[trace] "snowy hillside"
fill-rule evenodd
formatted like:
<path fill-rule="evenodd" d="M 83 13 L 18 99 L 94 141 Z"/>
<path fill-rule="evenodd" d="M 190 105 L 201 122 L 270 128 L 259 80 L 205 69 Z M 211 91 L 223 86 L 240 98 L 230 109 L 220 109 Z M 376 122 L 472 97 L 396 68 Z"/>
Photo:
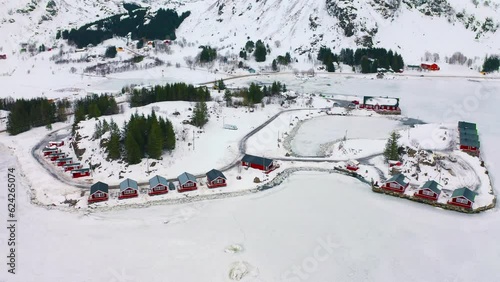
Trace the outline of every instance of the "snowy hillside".
<path fill-rule="evenodd" d="M 179 12 L 191 11 L 191 15 L 183 22 L 177 32 L 178 37 L 197 44 L 210 44 L 219 48 L 221 54 L 228 52 L 237 54 L 248 39 L 255 40 L 261 39 L 272 48 L 271 56 L 281 55 L 288 51 L 293 51 L 293 57 L 302 54 L 304 59 L 310 51 L 315 53 L 322 44 L 335 49 L 343 47 L 368 46 L 391 48 L 402 54 L 408 63 L 419 62 L 426 51 L 437 53 L 443 58 L 459 51 L 469 58 L 478 57 L 482 59 L 486 54 L 497 53 L 500 40 L 498 26 L 499 0 L 455 0 L 435 1 L 405 0 L 401 1 L 383 0 L 334 1 L 330 0 L 311 1 L 307 0 L 286 1 L 276 0 L 261 1 L 245 0 L 228 0 L 150 1 L 142 0 L 135 3 L 154 9 L 161 8 L 175 8 Z M 5 53 L 14 58 L 18 57 L 21 43 L 43 44 L 50 46 L 61 43 L 55 40 L 57 30 L 73 28 L 112 15 L 125 12 L 122 1 L 94 1 L 34 0 L 12 1 L 0 0 L 3 8 L 0 12 L 0 53 Z M 15 64 L 15 60 L 6 60 L 1 64 Z"/>

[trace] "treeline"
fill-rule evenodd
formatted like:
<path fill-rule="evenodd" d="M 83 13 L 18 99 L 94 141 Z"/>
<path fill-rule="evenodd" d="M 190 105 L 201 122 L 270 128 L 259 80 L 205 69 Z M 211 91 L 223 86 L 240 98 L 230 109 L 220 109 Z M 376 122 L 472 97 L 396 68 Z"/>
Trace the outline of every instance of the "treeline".
<path fill-rule="evenodd" d="M 176 138 L 172 123 L 167 119 L 161 117 L 157 118 L 154 112 L 147 116 L 135 114 L 131 116 L 130 120 L 124 125 L 123 132 L 123 155 L 125 160 L 130 164 L 136 164 L 141 162 L 142 158 L 147 157 L 155 159 L 160 159 L 164 151 L 175 149 Z M 112 159 L 116 159 L 120 146 L 120 135 L 116 132 L 112 132 L 108 146 L 108 156 Z"/>
<path fill-rule="evenodd" d="M 10 112 L 9 112 L 7 124 L 7 131 L 12 135 L 16 135 L 36 127 L 45 126 L 51 128 L 52 123 L 66 121 L 66 111 L 70 106 L 69 101 L 64 100 L 60 100 L 56 102 L 43 98 L 28 99 L 30 100 L 22 99 L 18 99 L 13 102 L 9 98 L 6 105 Z"/>
<path fill-rule="evenodd" d="M 262 88 L 258 85 L 254 83 L 250 84 L 249 88 L 245 88 L 232 93 L 227 89 L 223 99 L 225 100 L 228 106 L 229 106 L 231 100 L 231 96 L 240 97 L 244 98 L 243 104 L 249 106 L 259 103 L 262 103 L 264 97 L 272 96 L 281 92 L 286 92 L 287 90 L 286 85 L 276 81 L 270 86 L 263 86 Z"/>
<path fill-rule="evenodd" d="M 249 56 L 249 55 L 253 55 L 256 61 L 258 62 L 262 62 L 266 61 L 266 55 L 270 53 L 270 49 L 269 45 L 265 45 L 262 40 L 258 40 L 255 44 L 253 41 L 249 40 L 245 45 L 245 47 L 240 51 L 239 55 L 241 59 L 247 60 Z"/>
<path fill-rule="evenodd" d="M 485 61 L 483 65 L 483 72 L 490 72 L 499 71 L 500 65 L 500 58 L 497 56 L 489 56 L 491 57 L 486 57 Z"/>
<path fill-rule="evenodd" d="M 87 118 L 95 118 L 99 117 L 103 115 L 111 115 L 119 113 L 119 108 L 114 97 L 107 94 L 98 95 L 94 94 L 75 101 L 74 106 L 74 121 L 75 125 L 81 121 Z"/>
<path fill-rule="evenodd" d="M 379 68 L 381 68 L 398 72 L 404 68 L 404 61 L 401 55 L 391 50 L 387 50 L 384 48 L 359 48 L 355 50 L 347 48 L 341 50 L 339 54 L 333 53 L 330 48 L 325 47 L 321 47 L 318 53 L 317 59 L 321 61 L 326 67 L 328 72 L 334 72 L 335 68 L 333 63 L 342 63 L 353 67 L 360 66 L 361 73 L 377 73 Z"/>
<path fill-rule="evenodd" d="M 14 98 L 10 97 L 6 98 L 0 98 L 0 110 L 10 111 L 15 103 L 15 102 Z"/>
<path fill-rule="evenodd" d="M 168 101 L 210 101 L 210 93 L 207 87 L 195 87 L 191 84 L 188 85 L 184 83 L 175 83 L 173 84 L 159 85 L 149 88 L 134 89 L 131 91 L 130 104 L 131 107 L 137 107 L 146 105 L 157 102 Z M 129 89 L 125 88 L 121 90 L 123 93 Z"/>
<path fill-rule="evenodd" d="M 171 9 L 161 9 L 157 10 L 154 16 L 150 16 L 147 9 L 143 8 L 136 8 L 133 6 L 127 6 L 129 13 L 119 14 L 93 22 L 84 25 L 77 29 L 65 30 L 57 32 L 56 39 L 61 37 L 71 43 L 75 44 L 80 48 L 84 47 L 90 44 L 97 45 L 102 42 L 115 36 L 126 37 L 130 32 L 132 41 L 143 38 L 150 39 L 168 39 L 175 40 L 176 36 L 175 31 L 185 19 L 190 15 L 189 11 L 178 15 L 176 11 Z"/>

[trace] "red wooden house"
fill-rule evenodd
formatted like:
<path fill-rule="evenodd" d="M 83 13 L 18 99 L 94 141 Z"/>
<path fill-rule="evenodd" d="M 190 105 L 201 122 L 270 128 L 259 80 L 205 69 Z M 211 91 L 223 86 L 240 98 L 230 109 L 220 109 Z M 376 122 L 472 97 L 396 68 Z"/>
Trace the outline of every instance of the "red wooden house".
<path fill-rule="evenodd" d="M 475 199 L 476 193 L 469 189 L 465 187 L 464 188 L 460 188 L 455 190 L 452 195 L 450 201 L 449 199 L 448 204 L 465 208 L 470 209 L 471 209 Z"/>
<path fill-rule="evenodd" d="M 390 160 L 388 161 L 389 165 L 389 168 L 396 167 L 400 167 L 402 166 L 402 162 L 400 161 L 396 161 Z"/>
<path fill-rule="evenodd" d="M 49 142 L 49 146 L 54 146 L 59 147 L 64 145 L 64 141 L 62 140 L 60 141 L 53 141 Z"/>
<path fill-rule="evenodd" d="M 163 177 L 159 176 L 155 176 L 149 180 L 149 184 L 150 186 L 148 194 L 149 196 L 164 194 L 168 193 L 169 182 Z"/>
<path fill-rule="evenodd" d="M 60 153 L 61 151 L 60 149 L 56 148 L 44 148 L 42 151 L 42 152 L 44 156 L 48 156 L 53 154 Z"/>
<path fill-rule="evenodd" d="M 118 199 L 125 199 L 137 197 L 139 193 L 138 190 L 138 186 L 137 182 L 131 179 L 128 178 L 121 182 L 119 186 L 120 190 L 120 195 L 119 193 Z"/>
<path fill-rule="evenodd" d="M 106 184 L 102 182 L 98 182 L 94 184 L 93 184 L 90 189 L 90 194 L 88 200 L 89 204 L 97 202 L 107 201 L 109 197 L 109 186 Z"/>
<path fill-rule="evenodd" d="M 441 192 L 439 188 L 440 184 L 433 180 L 428 180 L 430 181 L 425 182 L 423 186 L 419 188 L 417 192 L 413 195 L 416 197 L 422 198 L 430 200 L 437 201 L 438 198 Z"/>
<path fill-rule="evenodd" d="M 427 64 L 423 63 L 422 62 L 421 67 L 423 70 L 438 71 L 440 70 L 440 68 L 437 64 L 433 63 L 434 64 Z"/>
<path fill-rule="evenodd" d="M 359 162 L 356 160 L 349 160 L 346 165 L 347 170 L 353 171 L 357 171 L 359 168 Z"/>
<path fill-rule="evenodd" d="M 386 181 L 381 187 L 382 189 L 389 190 L 395 192 L 404 193 L 405 189 L 409 186 L 409 182 L 404 181 L 406 177 L 402 174 L 396 174 Z"/>
<path fill-rule="evenodd" d="M 56 165 L 58 166 L 62 166 L 66 164 L 71 164 L 73 162 L 71 157 L 67 157 L 69 158 L 61 158 L 56 160 Z"/>
<path fill-rule="evenodd" d="M 61 158 L 66 158 L 66 154 L 64 153 L 58 153 L 49 155 L 48 156 L 51 161 L 55 161 Z"/>
<path fill-rule="evenodd" d="M 65 164 L 64 163 L 63 168 L 65 172 L 70 171 L 77 169 L 81 169 L 82 167 L 83 166 L 79 163 L 67 163 L 69 164 Z"/>
<path fill-rule="evenodd" d="M 275 165 L 273 160 L 268 158 L 260 157 L 255 156 L 246 154 L 242 159 L 241 162 L 242 166 L 249 167 L 256 169 L 262 170 L 268 173 L 272 171 L 278 167 L 278 166 Z"/>
<path fill-rule="evenodd" d="M 212 188 L 223 187 L 227 185 L 227 179 L 224 174 L 220 171 L 215 169 L 213 169 L 206 173 L 207 179 L 207 184 L 208 188 Z"/>
<path fill-rule="evenodd" d="M 71 171 L 72 177 L 73 178 L 78 178 L 83 177 L 90 176 L 90 169 L 88 168 L 83 168 L 79 169 L 75 169 Z"/>
<path fill-rule="evenodd" d="M 178 192 L 182 192 L 196 190 L 197 188 L 197 184 L 196 177 L 186 172 L 178 176 L 179 185 Z"/>
<path fill-rule="evenodd" d="M 363 96 L 363 103 L 358 107 L 361 109 L 372 110 L 378 112 L 393 114 L 401 114 L 401 110 L 399 106 L 399 98 L 383 97 Z"/>

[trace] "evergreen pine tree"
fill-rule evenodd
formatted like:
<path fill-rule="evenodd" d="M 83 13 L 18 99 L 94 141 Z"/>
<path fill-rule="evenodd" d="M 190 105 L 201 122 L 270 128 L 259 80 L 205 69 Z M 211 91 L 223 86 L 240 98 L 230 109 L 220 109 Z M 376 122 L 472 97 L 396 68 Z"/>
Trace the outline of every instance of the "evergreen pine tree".
<path fill-rule="evenodd" d="M 127 161 L 130 164 L 136 164 L 140 162 L 141 160 L 141 154 L 139 146 L 133 135 L 132 131 L 129 129 L 126 136 L 125 141 L 125 149 Z"/>
<path fill-rule="evenodd" d="M 110 139 L 107 145 L 108 158 L 112 160 L 116 160 L 120 158 L 120 139 L 119 132 L 113 131 L 111 133 Z"/>
<path fill-rule="evenodd" d="M 361 60 L 361 72 L 364 73 L 370 73 L 371 67 L 371 63 L 368 57 L 367 56 L 363 56 Z"/>
<path fill-rule="evenodd" d="M 173 127 L 172 123 L 167 119 L 166 122 L 165 142 L 165 143 L 164 147 L 168 150 L 170 150 L 170 151 L 175 149 L 176 141 L 175 133 Z"/>
<path fill-rule="evenodd" d="M 383 154 L 387 162 L 388 161 L 390 160 L 395 161 L 399 160 L 398 141 L 400 137 L 400 135 L 395 131 L 393 131 L 390 136 L 386 144 Z"/>
<path fill-rule="evenodd" d="M 151 126 L 149 133 L 147 147 L 147 152 L 150 158 L 156 159 L 160 159 L 162 154 L 162 150 L 163 146 L 162 141 L 162 136 L 158 121 L 154 121 Z"/>
<path fill-rule="evenodd" d="M 224 99 L 226 103 L 227 108 L 228 107 L 231 106 L 232 102 L 232 98 L 231 91 L 228 89 L 226 89 L 224 95 Z"/>
<path fill-rule="evenodd" d="M 254 56 L 256 61 L 258 62 L 262 62 L 266 61 L 267 50 L 264 44 L 261 40 L 258 40 L 255 45 L 255 49 Z"/>
<path fill-rule="evenodd" d="M 272 62 L 272 70 L 274 71 L 278 71 L 278 68 L 277 63 L 275 58 Z"/>
<path fill-rule="evenodd" d="M 206 103 L 207 102 L 201 101 L 196 104 L 196 105 L 193 111 L 193 114 L 191 120 L 191 124 L 195 126 L 197 126 L 201 128 L 208 122 L 208 109 Z"/>

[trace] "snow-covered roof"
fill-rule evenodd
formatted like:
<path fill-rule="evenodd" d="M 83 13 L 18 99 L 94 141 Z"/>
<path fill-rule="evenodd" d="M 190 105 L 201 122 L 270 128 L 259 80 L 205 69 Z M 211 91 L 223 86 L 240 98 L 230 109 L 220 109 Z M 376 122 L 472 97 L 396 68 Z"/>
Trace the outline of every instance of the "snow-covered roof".
<path fill-rule="evenodd" d="M 399 100 L 398 98 L 384 97 L 373 97 L 365 96 L 364 99 L 364 104 L 366 105 L 370 105 L 389 106 L 399 106 Z"/>
<path fill-rule="evenodd" d="M 69 164 L 64 164 L 63 167 L 77 166 L 81 164 L 79 163 L 73 163 Z"/>

